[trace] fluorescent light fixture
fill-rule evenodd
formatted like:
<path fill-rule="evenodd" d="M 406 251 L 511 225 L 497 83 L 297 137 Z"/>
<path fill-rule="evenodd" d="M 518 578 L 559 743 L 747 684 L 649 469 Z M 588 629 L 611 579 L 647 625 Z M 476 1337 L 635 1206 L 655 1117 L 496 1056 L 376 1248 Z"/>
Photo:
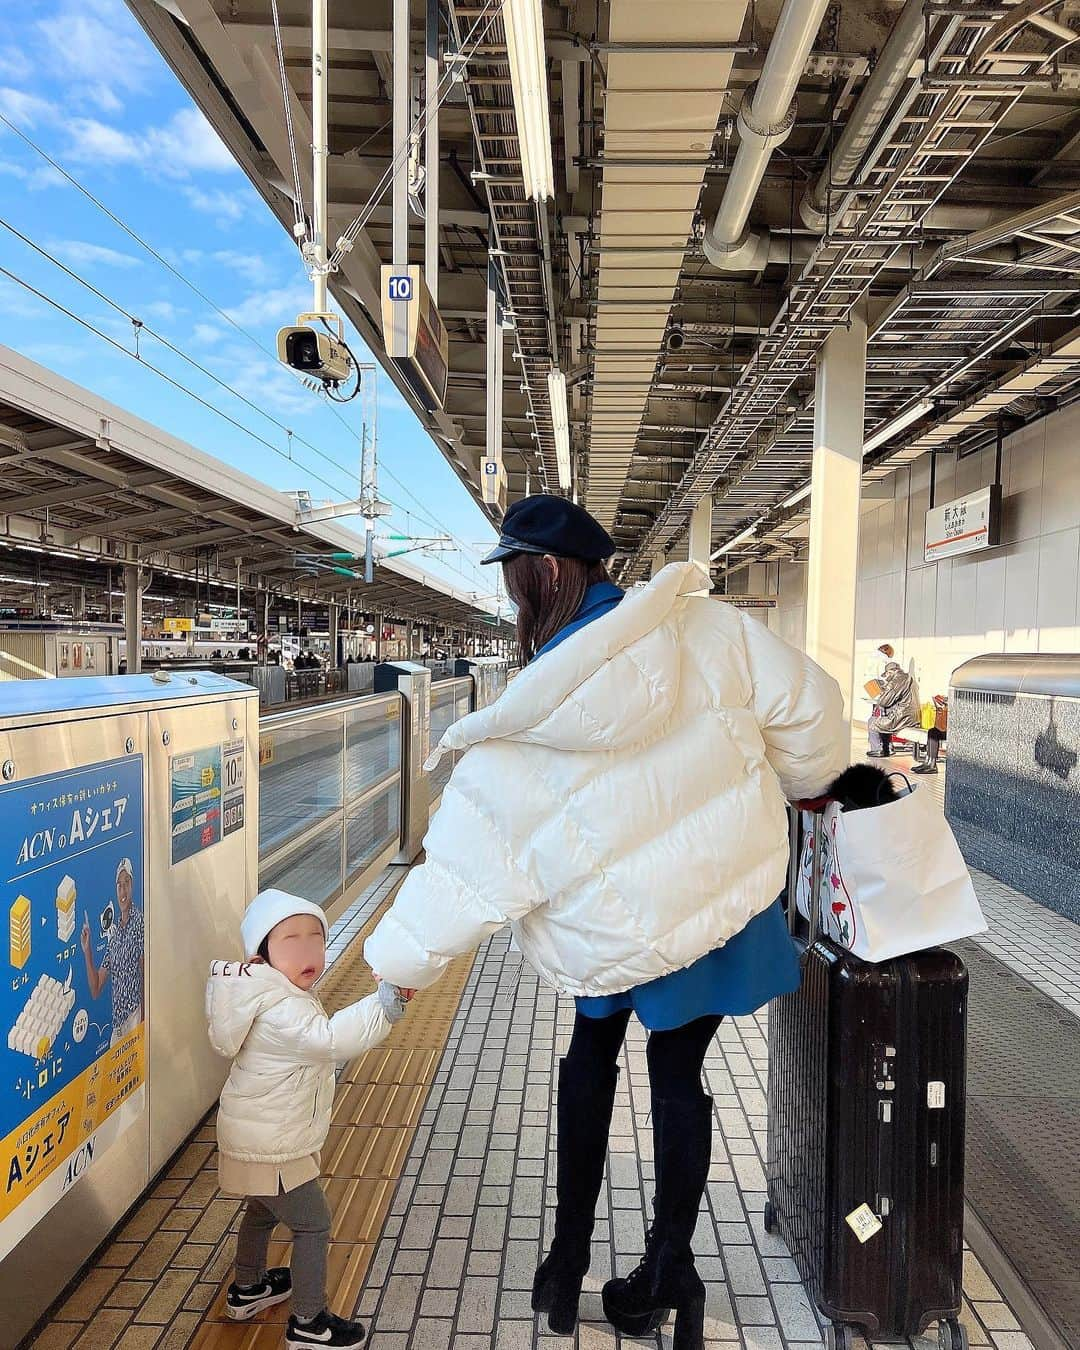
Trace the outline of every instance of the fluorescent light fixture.
<path fill-rule="evenodd" d="M 714 561 L 719 557 L 724 555 L 752 537 L 757 527 L 761 522 L 762 517 L 715 551 L 710 556 L 710 561 Z"/>
<path fill-rule="evenodd" d="M 781 509 L 788 508 L 796 505 L 811 495 L 811 482 L 808 482 L 791 494 L 781 502 Z"/>
<path fill-rule="evenodd" d="M 924 399 L 906 409 L 874 432 L 864 441 L 863 450 L 864 457 L 901 433 L 915 422 L 933 411 L 935 406 L 932 401 Z"/>
<path fill-rule="evenodd" d="M 503 0 L 502 10 L 525 189 L 529 197 L 541 201 L 554 196 L 554 176 L 546 66 L 546 53 L 541 0 Z"/>
<path fill-rule="evenodd" d="M 569 437 L 567 390 L 565 374 L 559 368 L 552 368 L 548 376 L 548 391 L 554 432 L 559 481 L 560 488 L 564 491 L 568 491 L 572 483 Z"/>

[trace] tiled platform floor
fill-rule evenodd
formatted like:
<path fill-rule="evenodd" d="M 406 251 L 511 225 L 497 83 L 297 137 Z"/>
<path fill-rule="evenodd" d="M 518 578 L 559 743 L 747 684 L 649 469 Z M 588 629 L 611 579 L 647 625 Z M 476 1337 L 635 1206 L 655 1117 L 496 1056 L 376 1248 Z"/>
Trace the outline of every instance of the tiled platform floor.
<path fill-rule="evenodd" d="M 213 1112 L 84 1275 L 58 1304 L 51 1319 L 32 1343 L 41 1350 L 111 1350 L 181 1350 L 185 1347 L 262 1350 L 280 1346 L 288 1307 L 282 1304 L 251 1324 L 239 1325 L 225 1319 L 222 1294 L 231 1272 L 240 1202 L 218 1193 Z M 334 1122 L 322 1157 L 333 1214 L 328 1284 L 334 1308 L 347 1312 L 355 1304 L 455 1016 L 472 963 L 466 958 L 452 966 L 439 986 L 416 999 L 407 1024 L 396 1028 L 384 1045 L 345 1066 L 340 1075 Z M 362 939 L 405 875 L 404 869 L 394 869 L 357 901 L 332 931 L 330 950 L 335 959 L 318 990 L 330 1012 L 375 989 L 362 957 Z M 275 1263 L 287 1260 L 288 1247 L 283 1241 L 272 1250 Z"/>
<path fill-rule="evenodd" d="M 410 1109 L 374 1161 L 390 1211 L 379 1229 L 380 1204 L 359 1204 L 351 1183 L 357 1134 L 386 1120 L 383 1096 L 364 1090 L 349 1072 L 338 1096 L 342 1115 L 325 1160 L 343 1176 L 329 1185 L 338 1212 L 332 1278 L 340 1298 L 355 1296 L 376 1350 L 557 1350 L 562 1344 L 530 1315 L 531 1278 L 552 1222 L 555 1065 L 568 1040 L 573 1006 L 545 990 L 502 933 L 461 966 L 460 981 L 444 1009 L 447 1036 L 411 1142 L 406 1141 Z M 281 1321 L 238 1325 L 218 1321 L 221 1289 L 229 1275 L 237 1204 L 216 1194 L 212 1129 L 204 1128 L 96 1265 L 77 1285 L 34 1344 L 42 1350 L 184 1350 L 188 1346 L 250 1350 L 280 1344 Z M 783 1244 L 763 1232 L 766 1057 L 766 1014 L 725 1023 L 705 1065 L 718 1119 L 713 1170 L 695 1242 L 709 1289 L 707 1334 L 711 1344 L 755 1350 L 789 1350 L 821 1344 L 819 1325 Z M 644 1215 L 653 1191 L 644 1033 L 632 1025 L 612 1130 L 611 1159 L 577 1343 L 581 1350 L 602 1350 L 619 1340 L 602 1318 L 597 1290 L 613 1269 L 626 1270 L 641 1254 Z M 1028 963 L 1027 978 L 1041 971 L 1058 999 L 1070 998 L 1070 938 L 1039 924 L 1056 917 L 988 878 L 976 878 L 992 927 L 985 944 L 1003 961 Z M 1027 1350 L 1031 1344 L 985 1271 L 969 1252 L 965 1257 L 966 1321 L 973 1345 L 999 1350 Z M 400 873 L 370 891 L 334 929 L 331 952 L 349 955 L 326 980 L 326 999 L 357 993 L 354 941 L 386 900 Z M 392 1043 L 407 1052 L 419 1029 L 411 1013 Z M 391 1197 L 392 1178 L 403 1155 L 402 1175 Z M 1055 966 L 1041 957 L 1066 952 Z M 940 793 L 940 776 L 927 784 Z"/>
<path fill-rule="evenodd" d="M 505 936 L 497 936 L 479 955 L 359 1303 L 360 1314 L 372 1318 L 373 1345 L 379 1350 L 551 1350 L 568 1343 L 546 1335 L 530 1313 L 528 1288 L 553 1216 L 554 1068 L 569 1039 L 573 1008 L 543 988 Z M 775 1350 L 822 1344 L 818 1323 L 783 1243 L 763 1231 L 766 1057 L 764 1014 L 724 1024 L 705 1066 L 718 1120 L 711 1179 L 695 1242 L 709 1290 L 707 1336 L 711 1344 Z M 612 1129 L 610 1174 L 604 1191 L 578 1343 L 582 1350 L 600 1350 L 621 1340 L 603 1320 L 597 1291 L 613 1269 L 627 1270 L 641 1254 L 645 1205 L 651 1204 L 653 1172 L 644 1035 L 632 1026 Z M 970 1254 L 966 1257 L 967 1323 L 973 1345 L 1026 1350 L 1030 1343 L 985 1272 Z"/>

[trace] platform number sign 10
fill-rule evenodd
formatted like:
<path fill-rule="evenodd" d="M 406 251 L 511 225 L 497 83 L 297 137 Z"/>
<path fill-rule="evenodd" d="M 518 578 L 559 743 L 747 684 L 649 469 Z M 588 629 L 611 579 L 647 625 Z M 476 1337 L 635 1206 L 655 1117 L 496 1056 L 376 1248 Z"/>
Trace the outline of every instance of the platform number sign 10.
<path fill-rule="evenodd" d="M 391 275 L 388 280 L 388 296 L 391 301 L 402 301 L 407 302 L 412 299 L 413 291 L 413 281 L 410 275 Z"/>

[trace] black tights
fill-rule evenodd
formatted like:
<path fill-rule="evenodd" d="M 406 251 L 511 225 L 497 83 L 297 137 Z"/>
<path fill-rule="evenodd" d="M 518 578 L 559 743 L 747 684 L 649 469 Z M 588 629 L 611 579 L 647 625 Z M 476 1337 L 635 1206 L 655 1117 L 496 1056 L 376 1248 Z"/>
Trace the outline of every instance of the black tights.
<path fill-rule="evenodd" d="M 705 1054 L 722 1020 L 720 1016 L 707 1016 L 673 1030 L 651 1032 L 646 1046 L 652 1100 L 697 1100 L 702 1094 L 701 1076 Z M 589 1018 L 578 1012 L 567 1057 L 579 1069 L 615 1068 L 631 1015 L 627 1010 L 601 1019 Z"/>

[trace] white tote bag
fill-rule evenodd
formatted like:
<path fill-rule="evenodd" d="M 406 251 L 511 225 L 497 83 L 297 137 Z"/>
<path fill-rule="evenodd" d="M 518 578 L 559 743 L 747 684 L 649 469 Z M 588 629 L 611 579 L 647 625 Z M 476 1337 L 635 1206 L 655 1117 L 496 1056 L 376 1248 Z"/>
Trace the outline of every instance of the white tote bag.
<path fill-rule="evenodd" d="M 836 802 L 828 804 L 819 831 L 808 827 L 799 870 L 797 906 L 807 918 L 811 918 L 815 837 L 820 841 L 820 927 L 831 940 L 869 962 L 879 962 L 986 931 L 987 926 L 957 842 L 945 818 L 925 793 L 913 788 L 905 795 L 876 807 L 844 812 Z"/>

